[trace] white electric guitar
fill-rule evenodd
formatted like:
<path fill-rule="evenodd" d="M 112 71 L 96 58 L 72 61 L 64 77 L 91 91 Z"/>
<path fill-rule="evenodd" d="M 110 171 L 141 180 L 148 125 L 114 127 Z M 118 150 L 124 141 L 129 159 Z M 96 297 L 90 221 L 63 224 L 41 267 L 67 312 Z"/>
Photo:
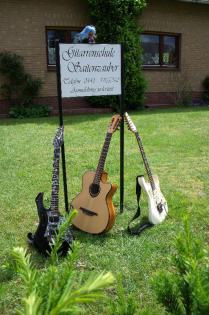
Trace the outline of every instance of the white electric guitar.
<path fill-rule="evenodd" d="M 124 115 L 125 120 L 128 126 L 128 129 L 132 131 L 134 133 L 137 140 L 142 157 L 146 171 L 148 176 L 149 182 L 146 182 L 144 176 L 139 176 L 138 178 L 138 182 L 142 189 L 147 193 L 149 210 L 148 217 L 150 223 L 155 225 L 160 223 L 163 222 L 168 212 L 168 206 L 166 201 L 160 189 L 158 177 L 153 175 L 149 166 L 145 153 L 142 143 L 142 141 L 136 128 L 136 127 L 129 116 L 127 112 Z"/>

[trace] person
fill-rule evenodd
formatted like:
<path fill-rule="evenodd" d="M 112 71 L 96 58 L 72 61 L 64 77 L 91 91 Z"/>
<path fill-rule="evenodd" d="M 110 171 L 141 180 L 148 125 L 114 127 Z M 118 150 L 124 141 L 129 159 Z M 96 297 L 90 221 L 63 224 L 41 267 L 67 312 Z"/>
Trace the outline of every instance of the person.
<path fill-rule="evenodd" d="M 95 43 L 96 33 L 96 28 L 92 25 L 87 25 L 81 32 L 76 35 L 73 42 L 76 43 L 88 43 L 92 44 Z"/>
<path fill-rule="evenodd" d="M 93 32 L 92 31 L 88 33 L 88 43 L 90 44 L 94 44 L 95 42 L 95 37 Z"/>

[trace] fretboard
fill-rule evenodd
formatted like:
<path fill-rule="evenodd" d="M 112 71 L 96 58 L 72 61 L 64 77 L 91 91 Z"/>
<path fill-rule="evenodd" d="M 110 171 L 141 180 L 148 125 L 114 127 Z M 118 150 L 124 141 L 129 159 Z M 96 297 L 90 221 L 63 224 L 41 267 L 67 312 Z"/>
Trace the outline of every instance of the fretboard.
<path fill-rule="evenodd" d="M 144 164 L 149 180 L 149 181 L 151 185 L 152 190 L 154 191 L 156 187 L 155 186 L 154 180 L 152 174 L 151 170 L 148 163 L 145 153 L 141 139 L 138 132 L 135 132 L 135 134 L 139 147 L 142 157 Z"/>
<path fill-rule="evenodd" d="M 106 136 L 105 140 L 101 153 L 100 157 L 96 171 L 95 176 L 93 182 L 95 184 L 99 185 L 99 183 L 101 179 L 102 173 L 104 169 L 105 162 L 109 148 L 110 143 L 112 135 L 112 133 L 107 133 Z"/>
<path fill-rule="evenodd" d="M 52 185 L 51 201 L 51 205 L 50 207 L 51 211 L 59 212 L 59 175 L 59 164 L 60 152 L 60 148 L 54 150 L 54 157 L 53 168 Z"/>

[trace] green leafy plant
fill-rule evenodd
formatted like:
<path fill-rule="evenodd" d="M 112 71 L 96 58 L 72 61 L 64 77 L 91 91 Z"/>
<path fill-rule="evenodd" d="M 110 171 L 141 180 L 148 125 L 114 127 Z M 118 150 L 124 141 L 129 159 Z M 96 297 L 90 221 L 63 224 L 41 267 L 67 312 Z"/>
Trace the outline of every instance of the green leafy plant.
<path fill-rule="evenodd" d="M 21 106 L 20 112 L 26 116 L 23 117 L 28 117 L 29 113 L 32 113 L 32 110 L 23 112 L 22 108 L 26 108 L 31 106 L 35 106 L 34 103 L 34 99 L 38 97 L 43 83 L 41 79 L 32 77 L 32 75 L 26 72 L 23 61 L 22 57 L 14 53 L 8 52 L 0 52 L 0 75 L 2 76 L 4 83 L 0 86 L 0 91 L 3 97 L 9 101 L 10 106 L 16 108 Z"/>
<path fill-rule="evenodd" d="M 144 100 L 144 94 L 146 87 L 146 83 L 141 68 L 141 57 L 142 51 L 140 43 L 140 30 L 136 22 L 137 18 L 146 4 L 145 0 L 109 0 L 105 1 L 99 0 L 88 0 L 91 9 L 90 13 L 94 21 L 97 31 L 97 43 L 122 43 L 124 48 L 124 74 L 125 104 L 127 109 L 135 109 L 143 106 Z M 91 98 L 91 102 L 96 106 L 97 105 L 107 107 L 108 105 L 116 110 L 118 106 L 118 101 L 117 97 L 98 97 L 96 98 Z"/>
<path fill-rule="evenodd" d="M 11 108 L 9 112 L 10 117 L 14 118 L 18 118 L 37 117 L 48 117 L 51 112 L 51 108 L 47 105 L 34 105 L 34 104 L 26 107 L 24 106 L 17 106 L 11 107 Z"/>
<path fill-rule="evenodd" d="M 176 240 L 176 254 L 172 259 L 173 264 L 172 271 L 163 272 L 159 272 L 153 281 L 153 286 L 158 298 L 159 302 L 161 302 L 169 313 L 177 315 L 204 315 L 208 314 L 209 310 L 209 253 L 208 249 L 204 249 L 202 242 L 198 239 L 195 239 L 192 232 L 187 219 L 184 219 L 184 231 L 180 233 Z"/>
<path fill-rule="evenodd" d="M 117 279 L 117 295 L 115 299 L 110 301 L 109 311 L 108 314 L 111 315 L 135 315 L 137 310 L 137 304 L 134 298 L 131 294 L 127 295 L 125 292 L 125 290 L 123 284 L 122 277 L 120 274 Z"/>
<path fill-rule="evenodd" d="M 108 315 L 163 315 L 164 313 L 160 310 L 154 309 L 144 305 L 138 306 L 138 302 L 135 296 L 131 293 L 126 292 L 122 275 L 120 273 L 117 278 L 117 282 L 116 295 L 114 299 L 109 299 Z"/>
<path fill-rule="evenodd" d="M 73 314 L 82 313 L 81 305 L 91 303 L 104 297 L 104 289 L 110 287 L 114 281 L 114 277 L 110 272 L 97 275 L 90 275 L 87 280 L 83 280 L 85 274 L 77 271 L 75 265 L 78 254 L 77 249 L 78 245 L 73 247 L 73 251 L 69 253 L 67 257 L 61 261 L 58 255 L 58 249 L 62 240 L 62 236 L 68 227 L 74 213 L 73 213 L 61 227 L 54 245 L 49 259 L 46 264 L 46 267 L 41 271 L 34 267 L 31 261 L 31 255 L 24 249 L 20 247 L 15 248 L 12 252 L 13 262 L 14 260 L 13 267 L 20 276 L 23 284 L 25 297 L 23 299 L 23 310 L 18 311 L 19 314 L 26 315 L 46 315 Z"/>

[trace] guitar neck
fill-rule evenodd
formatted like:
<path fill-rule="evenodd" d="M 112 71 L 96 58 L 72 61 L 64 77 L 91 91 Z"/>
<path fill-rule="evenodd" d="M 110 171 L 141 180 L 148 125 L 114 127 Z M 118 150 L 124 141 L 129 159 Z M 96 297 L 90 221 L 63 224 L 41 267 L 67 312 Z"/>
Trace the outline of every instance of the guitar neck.
<path fill-rule="evenodd" d="M 100 157 L 96 171 L 93 183 L 99 185 L 100 179 L 101 181 L 102 172 L 103 172 L 106 159 L 109 148 L 110 142 L 111 141 L 112 133 L 109 133 L 107 132 L 105 140 L 101 153 Z"/>
<path fill-rule="evenodd" d="M 142 157 L 145 168 L 148 176 L 151 187 L 153 191 L 156 189 L 152 173 L 146 157 L 142 142 L 141 138 L 140 137 L 138 132 L 135 132 L 135 134 L 139 147 Z"/>
<path fill-rule="evenodd" d="M 52 185 L 51 201 L 51 205 L 50 207 L 51 211 L 58 212 L 59 212 L 59 175 L 59 166 L 60 152 L 60 148 L 54 150 L 54 157 L 53 168 Z"/>

